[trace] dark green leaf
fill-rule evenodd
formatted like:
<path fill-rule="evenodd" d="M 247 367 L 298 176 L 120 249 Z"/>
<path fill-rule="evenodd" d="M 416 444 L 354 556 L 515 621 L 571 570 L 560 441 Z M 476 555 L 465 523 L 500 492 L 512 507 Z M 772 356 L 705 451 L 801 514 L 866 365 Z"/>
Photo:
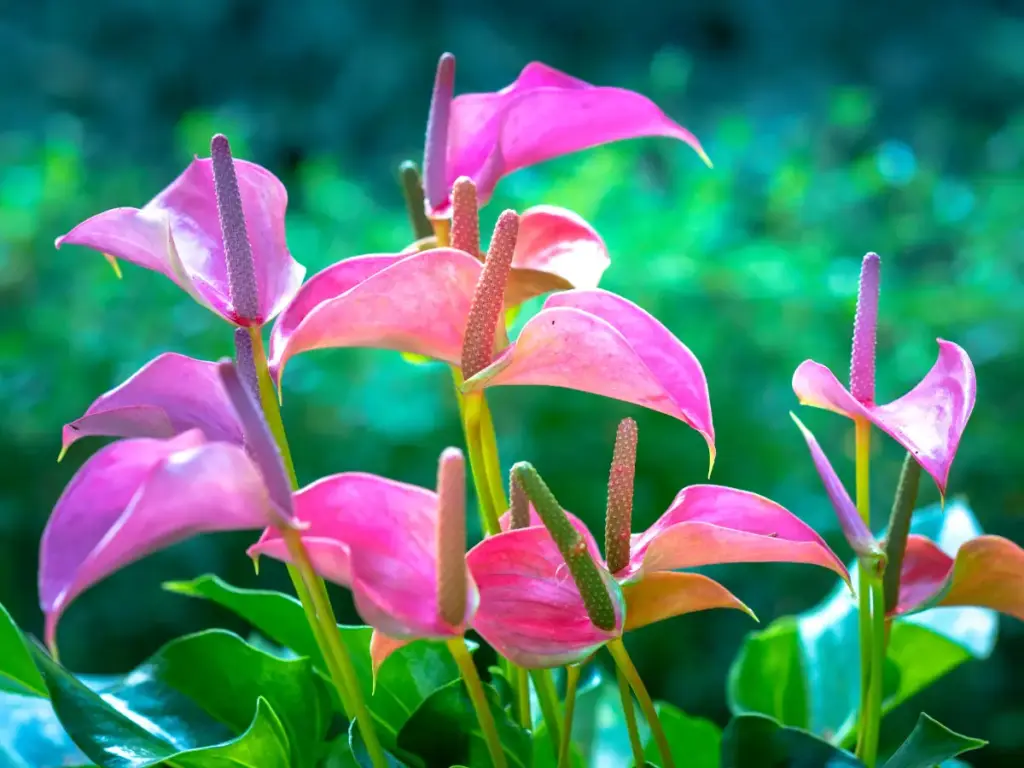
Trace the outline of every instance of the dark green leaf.
<path fill-rule="evenodd" d="M 169 768 L 172 760 L 174 768 L 287 768 L 293 765 L 289 755 L 288 737 L 281 722 L 266 699 L 260 697 L 257 701 L 256 714 L 249 728 L 240 736 L 224 744 L 191 750 L 179 753 L 167 761 Z"/>
<path fill-rule="evenodd" d="M 29 654 L 20 631 L 4 607 L 0 604 L 0 690 L 6 690 L 18 693 L 29 693 L 41 696 L 47 696 L 46 687 Z"/>
<path fill-rule="evenodd" d="M 913 731 L 897 751 L 885 764 L 885 768 L 929 768 L 968 751 L 987 745 L 986 741 L 965 736 L 950 730 L 926 714 L 922 712 Z"/>
<path fill-rule="evenodd" d="M 727 689 L 729 703 L 733 713 L 756 712 L 771 716 L 786 725 L 803 728 L 847 746 L 855 736 L 859 688 L 859 657 L 856 606 L 846 586 L 841 584 L 824 602 L 799 616 L 779 619 L 764 630 L 749 634 L 730 670 Z M 978 608 L 954 608 L 903 617 L 892 623 L 886 663 L 884 713 L 889 711 L 970 658 L 985 658 L 994 646 L 997 623 L 994 612 Z M 916 513 L 912 530 L 932 537 L 948 550 L 980 532 L 972 513 L 961 503 L 952 503 L 944 513 L 936 506 Z"/>
<path fill-rule="evenodd" d="M 33 657 L 51 695 L 54 709 L 68 734 L 89 758 L 105 766 L 147 765 L 190 750 L 231 744 L 228 756 L 245 755 L 248 749 L 267 750 L 269 766 L 276 750 L 284 749 L 286 766 L 312 766 L 319 757 L 333 709 L 325 686 L 306 659 L 286 660 L 258 651 L 230 632 L 210 631 L 174 640 L 120 682 L 103 688 L 102 697 L 50 659 L 41 649 L 33 648 Z M 257 711 L 257 701 L 264 700 L 264 711 Z M 280 744 L 269 743 L 280 732 Z"/>
<path fill-rule="evenodd" d="M 423 757 L 428 768 L 442 768 L 461 763 L 473 768 L 491 766 L 489 754 L 472 704 L 461 680 L 457 680 L 437 690 L 422 703 L 400 732 L 398 742 L 402 749 Z M 496 691 L 489 685 L 484 686 L 510 768 L 528 768 L 531 757 L 531 742 L 529 734 L 512 721 L 501 706 Z"/>
<path fill-rule="evenodd" d="M 376 684 L 370 706 L 398 732 L 425 699 L 440 688 L 459 678 L 459 671 L 445 643 L 421 640 L 404 646 L 393 653 L 383 662 L 378 671 Z"/>
<path fill-rule="evenodd" d="M 772 718 L 756 713 L 736 716 L 728 725 L 722 735 L 721 750 L 721 768 L 863 768 L 863 763 L 853 755 L 836 747 L 804 730 L 782 726 Z"/>
<path fill-rule="evenodd" d="M 706 719 L 690 717 L 674 706 L 665 702 L 656 702 L 655 707 L 669 743 L 671 754 L 676 765 L 691 768 L 719 768 L 720 760 L 722 735 L 718 726 Z M 662 765 L 661 757 L 654 739 L 650 737 L 645 745 L 644 752 L 648 762 L 658 766 Z"/>

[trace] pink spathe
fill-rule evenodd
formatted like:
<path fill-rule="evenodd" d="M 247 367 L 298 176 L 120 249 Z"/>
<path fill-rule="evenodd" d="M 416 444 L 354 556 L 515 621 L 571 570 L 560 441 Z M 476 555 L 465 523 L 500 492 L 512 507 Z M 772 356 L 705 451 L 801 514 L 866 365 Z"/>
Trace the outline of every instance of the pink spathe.
<path fill-rule="evenodd" d="M 225 246 L 219 220 L 211 160 L 195 158 L 179 177 L 141 209 L 124 207 L 109 210 L 89 218 L 55 241 L 58 248 L 66 244 L 82 245 L 160 273 L 174 281 L 200 303 L 235 325 L 260 325 L 274 318 L 289 302 L 301 285 L 306 269 L 292 258 L 285 241 L 285 214 L 288 193 L 274 174 L 257 164 L 235 159 L 234 164 L 255 268 L 258 297 L 257 315 L 253 318 L 242 317 L 232 304 L 229 292 Z"/>
<path fill-rule="evenodd" d="M 481 204 L 488 200 L 499 180 L 517 170 L 557 157 L 600 145 L 626 139 L 657 136 L 677 139 L 691 146 L 705 162 L 710 164 L 702 147 L 694 135 L 671 119 L 651 100 L 636 92 L 620 88 L 595 86 L 539 62 L 533 62 L 525 66 L 514 82 L 497 92 L 465 94 L 453 98 L 448 117 L 446 171 L 447 191 L 459 176 L 468 176 L 476 183 Z M 449 202 L 446 198 L 439 206 L 434 200 L 429 212 L 436 216 L 447 215 Z"/>
<path fill-rule="evenodd" d="M 852 419 L 866 419 L 888 434 L 909 452 L 927 473 L 933 477 L 941 493 L 945 495 L 950 469 L 960 441 L 976 401 L 976 379 L 974 367 L 967 353 L 955 343 L 938 339 L 939 351 L 937 361 L 921 381 L 905 395 L 885 405 L 865 404 L 856 400 L 827 367 L 809 360 L 802 363 L 793 374 L 793 389 L 801 403 L 835 412 Z"/>

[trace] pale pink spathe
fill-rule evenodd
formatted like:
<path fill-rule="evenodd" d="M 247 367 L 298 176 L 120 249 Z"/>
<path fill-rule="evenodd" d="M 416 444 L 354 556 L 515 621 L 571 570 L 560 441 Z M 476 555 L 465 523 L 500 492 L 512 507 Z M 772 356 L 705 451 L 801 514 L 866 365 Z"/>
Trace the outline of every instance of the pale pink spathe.
<path fill-rule="evenodd" d="M 143 438 L 121 440 L 104 447 L 90 458 L 73 477 L 56 504 L 41 540 L 39 586 L 41 606 L 46 616 L 46 639 L 52 645 L 60 615 L 81 592 L 109 575 L 144 556 L 202 532 L 257 529 L 283 522 L 272 509 L 259 472 L 240 446 L 206 440 L 197 429 L 166 440 Z"/>
<path fill-rule="evenodd" d="M 441 639 L 462 635 L 479 602 L 476 586 L 468 580 L 466 620 L 458 626 L 449 625 L 439 616 L 437 596 L 437 494 L 430 490 L 364 473 L 343 473 L 321 479 L 294 494 L 295 519 L 302 526 L 301 537 L 315 570 L 324 578 L 351 589 L 360 615 L 366 623 L 394 638 L 426 638 Z M 250 557 L 264 555 L 288 562 L 292 561 L 280 532 L 270 528 L 249 551 Z"/>
<path fill-rule="evenodd" d="M 62 436 L 62 450 L 66 451 L 75 441 L 90 435 L 118 437 L 171 437 L 191 429 L 200 429 L 209 440 L 243 444 L 241 427 L 218 376 L 216 363 L 200 360 L 174 353 L 165 353 L 153 359 L 120 385 L 98 397 L 82 416 L 64 426 Z"/>

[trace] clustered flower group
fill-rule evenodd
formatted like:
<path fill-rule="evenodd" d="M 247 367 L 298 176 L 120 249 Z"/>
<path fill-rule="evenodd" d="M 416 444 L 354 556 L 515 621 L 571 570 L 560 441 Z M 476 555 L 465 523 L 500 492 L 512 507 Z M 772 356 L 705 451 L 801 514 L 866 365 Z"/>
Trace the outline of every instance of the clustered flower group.
<path fill-rule="evenodd" d="M 844 563 L 808 525 L 777 503 L 747 491 L 707 484 L 684 487 L 649 530 L 630 533 L 638 430 L 630 418 L 619 426 L 612 457 L 603 552 L 583 521 L 563 511 L 533 467 L 520 461 L 504 483 L 483 392 L 495 386 L 536 385 L 580 390 L 658 411 L 689 425 L 705 439 L 714 462 L 715 439 L 707 381 L 699 360 L 671 330 L 629 299 L 597 287 L 612 258 L 595 228 L 571 211 L 548 205 L 501 213 L 486 251 L 481 247 L 478 213 L 503 175 L 547 159 L 620 139 L 658 135 L 682 140 L 707 160 L 698 140 L 639 93 L 590 85 L 539 63 L 529 64 L 512 84 L 497 92 L 453 96 L 454 59 L 446 55 L 439 64 L 428 126 L 420 211 L 414 209 L 415 242 L 393 254 L 355 255 L 307 279 L 285 244 L 286 188 L 270 171 L 232 156 L 224 136 L 213 137 L 210 159 L 194 159 L 179 177 L 142 208 L 116 208 L 89 218 L 58 239 L 57 246 L 79 245 L 166 275 L 204 306 L 235 326 L 236 360 L 213 363 L 170 352 L 158 356 L 64 427 L 63 450 L 90 434 L 118 437 L 86 461 L 57 501 L 42 541 L 39 581 L 48 644 L 54 646 L 59 618 L 82 591 L 135 560 L 200 532 L 232 530 L 263 531 L 248 553 L 294 563 L 306 556 L 319 577 L 351 589 L 360 617 L 376 630 L 372 646 L 376 665 L 401 644 L 419 638 L 450 640 L 472 629 L 515 666 L 542 669 L 579 662 L 627 631 L 680 614 L 713 608 L 749 609 L 722 585 L 689 569 L 716 563 L 792 562 L 821 566 L 850 581 Z M 452 366 L 464 418 L 470 463 L 487 537 L 466 552 L 464 453 L 452 447 L 440 452 L 437 487 L 432 490 L 361 472 L 341 472 L 296 489 L 275 399 L 290 358 L 314 349 L 372 347 L 422 355 Z M 882 406 L 874 401 L 874 349 L 879 261 L 872 253 L 865 259 L 850 391 L 824 366 L 807 360 L 795 372 L 792 386 L 801 402 L 875 425 L 902 445 L 945 494 L 951 463 L 975 401 L 975 373 L 965 350 L 940 339 L 938 362 L 908 394 Z M 889 616 L 938 605 L 982 604 L 1024 618 L 1024 551 L 1005 539 L 986 535 L 967 543 L 953 560 L 928 541 L 911 535 L 902 560 L 898 599 Z M 813 436 L 800 425 L 850 543 L 861 558 L 885 556 Z M 507 337 L 506 312 L 541 294 L 550 294 L 514 340 Z M 261 327 L 271 323 L 269 351 L 264 351 Z"/>

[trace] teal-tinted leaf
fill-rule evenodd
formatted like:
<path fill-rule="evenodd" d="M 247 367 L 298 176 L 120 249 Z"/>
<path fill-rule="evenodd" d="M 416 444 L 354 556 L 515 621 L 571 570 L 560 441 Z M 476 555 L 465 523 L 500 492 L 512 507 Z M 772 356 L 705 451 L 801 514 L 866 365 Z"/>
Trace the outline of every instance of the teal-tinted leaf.
<path fill-rule="evenodd" d="M 473 768 L 484 768 L 491 765 L 489 754 L 472 704 L 461 680 L 457 680 L 439 689 L 426 699 L 406 723 L 399 734 L 398 743 L 403 750 L 419 755 L 424 759 L 428 768 L 437 766 L 442 768 L 461 763 Z M 512 721 L 501 706 L 494 688 L 485 684 L 487 697 L 510 768 L 528 768 L 531 757 L 531 742 L 529 734 Z"/>
<path fill-rule="evenodd" d="M 779 619 L 764 630 L 748 634 L 730 671 L 726 693 L 733 713 L 758 712 L 778 719 L 782 724 L 806 729 L 847 746 L 855 736 L 859 686 L 859 658 L 856 604 L 846 587 L 841 583 L 825 601 L 799 616 Z M 886 663 L 884 712 L 889 711 L 970 658 L 984 658 L 992 651 L 998 626 L 993 611 L 970 607 L 940 609 L 897 619 L 892 624 Z M 954 551 L 962 542 L 981 533 L 976 521 L 967 506 L 955 501 L 944 513 L 937 506 L 916 512 L 912 530 L 935 538 L 946 551 Z"/>
<path fill-rule="evenodd" d="M 71 740 L 60 724 L 49 700 L 37 696 L 0 692 L 0 765 L 12 768 L 34 768 L 38 766 L 74 766 L 88 763 L 87 758 Z"/>
<path fill-rule="evenodd" d="M 289 768 L 289 738 L 271 706 L 261 697 L 254 703 L 255 717 L 242 734 L 236 736 L 225 726 L 208 719 L 197 726 L 195 722 L 204 721 L 204 713 L 194 705 L 190 707 L 186 698 L 171 691 L 158 720 L 154 719 L 158 713 L 157 700 L 145 698 L 144 704 L 150 716 L 134 711 L 130 701 L 108 693 L 101 694 L 92 690 L 51 659 L 42 649 L 32 646 L 30 651 L 50 695 L 54 710 L 70 737 L 88 758 L 104 768 L 143 768 L 173 760 L 174 768 L 243 768 Z M 197 737 L 209 737 L 214 730 L 219 732 L 218 742 L 203 744 Z"/>
<path fill-rule="evenodd" d="M 719 768 L 720 763 L 722 734 L 718 726 L 706 719 L 691 717 L 672 705 L 665 702 L 656 702 L 655 706 L 659 719 L 667 737 L 675 765 L 690 768 Z M 657 766 L 662 766 L 661 757 L 654 739 L 649 737 L 643 749 L 648 762 Z"/>
<path fill-rule="evenodd" d="M 772 718 L 756 713 L 736 716 L 728 725 L 722 735 L 720 768 L 863 768 L 863 763 L 850 753 L 840 749 L 804 730 L 782 726 Z"/>
<path fill-rule="evenodd" d="M 731 667 L 727 685 L 728 698 L 734 713 L 751 712 L 763 713 L 787 724 L 804 727 L 810 723 L 804 652 L 800 644 L 797 618 L 788 616 L 772 622 L 765 630 L 750 632 L 744 640 L 736 660 Z"/>
<path fill-rule="evenodd" d="M 922 712 L 913 731 L 897 751 L 885 764 L 885 768 L 929 768 L 968 751 L 980 748 L 987 744 L 986 741 L 965 736 L 950 730 L 926 714 Z"/>
<path fill-rule="evenodd" d="M 20 631 L 4 607 L 0 604 L 0 690 L 6 690 L 18 693 L 29 693 L 41 696 L 47 696 L 46 687 L 29 654 Z"/>

